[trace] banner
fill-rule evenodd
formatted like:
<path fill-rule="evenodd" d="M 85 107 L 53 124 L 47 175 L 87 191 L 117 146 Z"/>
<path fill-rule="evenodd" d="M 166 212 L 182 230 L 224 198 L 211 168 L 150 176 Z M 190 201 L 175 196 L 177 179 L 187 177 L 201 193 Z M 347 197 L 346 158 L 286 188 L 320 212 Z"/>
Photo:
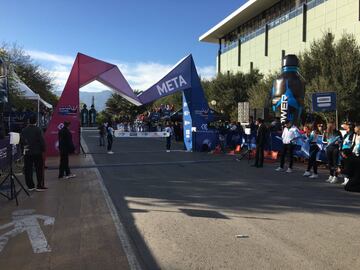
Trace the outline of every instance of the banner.
<path fill-rule="evenodd" d="M 187 151 L 191 151 L 192 149 L 192 119 L 188 104 L 185 97 L 184 92 L 182 101 L 183 105 L 183 133 L 184 143 Z"/>
<path fill-rule="evenodd" d="M 140 94 L 138 97 L 142 104 L 146 104 L 172 94 L 176 92 L 191 88 L 192 87 L 191 82 L 191 67 L 192 59 L 191 55 L 186 57 L 181 60 L 173 67 L 171 71 L 160 80 L 148 89 Z"/>
<path fill-rule="evenodd" d="M 125 138 L 125 137 L 129 138 L 130 137 L 135 138 L 133 137 L 144 138 L 160 138 L 169 137 L 170 135 L 170 133 L 166 132 L 124 132 L 117 130 L 115 130 L 114 135 L 116 137 L 120 137 Z"/>

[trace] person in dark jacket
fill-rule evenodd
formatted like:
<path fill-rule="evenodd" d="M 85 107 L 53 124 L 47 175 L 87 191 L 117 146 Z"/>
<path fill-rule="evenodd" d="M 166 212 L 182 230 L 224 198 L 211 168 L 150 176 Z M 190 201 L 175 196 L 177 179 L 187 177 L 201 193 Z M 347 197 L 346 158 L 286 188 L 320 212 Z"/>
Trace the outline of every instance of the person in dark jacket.
<path fill-rule="evenodd" d="M 44 160 L 43 155 L 45 151 L 45 142 L 42 130 L 36 126 L 37 120 L 35 115 L 29 119 L 29 125 L 22 130 L 20 138 L 20 143 L 24 153 L 24 167 L 25 179 L 27 187 L 31 191 L 35 190 L 35 187 L 33 179 L 33 167 L 35 166 L 36 173 L 37 179 L 37 184 L 36 191 L 44 191 L 47 189 L 44 184 Z"/>
<path fill-rule="evenodd" d="M 339 181 L 337 175 L 337 170 L 339 158 L 340 147 L 342 144 L 342 137 L 341 133 L 337 130 L 334 122 L 329 122 L 327 126 L 327 130 L 325 134 L 324 138 L 327 143 L 326 149 L 326 153 L 328 162 L 329 170 L 329 177 L 326 181 L 331 183 L 334 184 L 339 183 Z"/>
<path fill-rule="evenodd" d="M 176 120 L 174 126 L 174 130 L 175 140 L 177 141 L 181 141 L 181 129 L 180 125 Z"/>
<path fill-rule="evenodd" d="M 99 133 L 99 140 L 100 146 L 105 146 L 105 142 L 106 128 L 104 124 L 102 124 L 98 127 Z"/>
<path fill-rule="evenodd" d="M 59 179 L 63 179 L 64 177 L 67 179 L 72 178 L 77 176 L 75 174 L 71 174 L 69 166 L 69 154 L 70 154 L 74 153 L 75 149 L 72 139 L 72 135 L 69 129 L 68 128 L 70 124 L 70 122 L 66 121 L 65 120 L 63 128 L 59 131 L 58 135 L 59 141 L 60 160 L 59 173 Z"/>
<path fill-rule="evenodd" d="M 340 173 L 344 175 L 349 178 L 349 179 L 344 188 L 346 191 L 355 192 L 360 192 L 360 158 L 356 156 L 352 153 L 351 149 L 347 148 L 347 149 L 342 150 L 341 154 L 343 158 L 344 162 L 344 167 L 338 169 L 338 173 Z"/>
<path fill-rule="evenodd" d="M 258 118 L 256 122 L 257 127 L 256 140 L 256 151 L 255 162 L 254 167 L 260 168 L 263 167 L 264 157 L 264 149 L 266 141 L 267 132 L 267 128 L 263 122 L 263 120 L 264 119 Z"/>

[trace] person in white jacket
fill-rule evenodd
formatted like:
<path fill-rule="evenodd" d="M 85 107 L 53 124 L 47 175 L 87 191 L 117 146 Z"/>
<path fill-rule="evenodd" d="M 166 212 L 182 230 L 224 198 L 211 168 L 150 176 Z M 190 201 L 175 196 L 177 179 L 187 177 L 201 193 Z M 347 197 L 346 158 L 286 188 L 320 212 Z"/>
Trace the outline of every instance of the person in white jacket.
<path fill-rule="evenodd" d="M 170 152 L 171 144 L 171 137 L 173 133 L 172 128 L 170 122 L 166 122 L 166 126 L 164 130 L 166 132 L 170 134 L 167 138 L 166 136 L 166 152 Z"/>
<path fill-rule="evenodd" d="M 285 121 L 285 126 L 283 130 L 282 136 L 283 148 L 281 154 L 280 168 L 279 166 L 276 170 L 277 171 L 284 171 L 284 168 L 286 155 L 289 155 L 289 166 L 287 170 L 285 171 L 290 174 L 293 170 L 292 171 L 293 165 L 293 154 L 294 148 L 296 144 L 295 141 L 298 137 L 299 133 L 298 128 L 294 125 L 288 120 Z"/>

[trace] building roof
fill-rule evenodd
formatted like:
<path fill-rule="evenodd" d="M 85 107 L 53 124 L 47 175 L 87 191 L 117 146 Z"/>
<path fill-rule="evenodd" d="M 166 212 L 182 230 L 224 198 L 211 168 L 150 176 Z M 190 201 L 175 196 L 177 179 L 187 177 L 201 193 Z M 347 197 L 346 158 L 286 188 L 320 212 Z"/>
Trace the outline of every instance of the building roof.
<path fill-rule="evenodd" d="M 263 11 L 269 8 L 280 0 L 248 0 L 248 1 L 220 22 L 205 33 L 201 37 L 200 35 L 199 41 L 206 42 L 214 43 L 218 43 L 219 39 L 224 37 L 227 34 L 235 29 L 240 25 L 246 22 L 252 18 L 259 14 Z"/>

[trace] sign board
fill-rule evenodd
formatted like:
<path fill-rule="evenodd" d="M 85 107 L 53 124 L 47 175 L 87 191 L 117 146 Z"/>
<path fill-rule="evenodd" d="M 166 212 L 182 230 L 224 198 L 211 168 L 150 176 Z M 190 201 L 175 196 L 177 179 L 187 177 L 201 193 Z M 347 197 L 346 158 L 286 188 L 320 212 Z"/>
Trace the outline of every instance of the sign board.
<path fill-rule="evenodd" d="M 130 138 L 128 137 L 149 138 L 159 138 L 168 137 L 171 135 L 167 132 L 124 132 L 119 130 L 115 130 L 114 135 L 115 137 Z"/>
<path fill-rule="evenodd" d="M 336 111 L 336 93 L 334 92 L 321 92 L 319 93 L 313 93 L 312 96 L 312 108 L 313 112 L 327 112 Z"/>

